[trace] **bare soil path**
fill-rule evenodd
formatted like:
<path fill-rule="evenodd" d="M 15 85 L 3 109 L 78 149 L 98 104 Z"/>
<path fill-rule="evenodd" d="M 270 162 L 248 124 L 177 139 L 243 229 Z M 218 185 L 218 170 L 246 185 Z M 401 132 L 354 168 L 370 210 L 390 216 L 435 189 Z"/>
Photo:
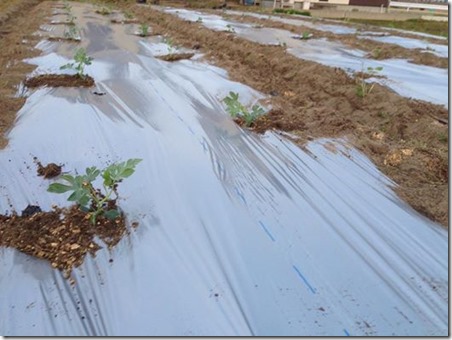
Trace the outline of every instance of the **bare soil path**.
<path fill-rule="evenodd" d="M 34 67 L 21 61 L 26 58 L 38 55 L 40 52 L 32 48 L 41 38 L 33 34 L 39 30 L 39 26 L 43 23 L 45 17 L 50 14 L 50 4 L 36 0 L 16 0 L 18 1 L 5 2 L 0 5 L 0 46 L 3 46 L 0 50 L 0 106 L 2 109 L 0 116 L 0 149 L 6 146 L 7 142 L 5 135 L 6 131 L 10 128 L 15 119 L 17 111 L 21 108 L 24 103 L 25 99 L 21 97 L 15 97 L 17 91 L 17 87 L 24 79 L 26 75 L 32 71 Z"/>

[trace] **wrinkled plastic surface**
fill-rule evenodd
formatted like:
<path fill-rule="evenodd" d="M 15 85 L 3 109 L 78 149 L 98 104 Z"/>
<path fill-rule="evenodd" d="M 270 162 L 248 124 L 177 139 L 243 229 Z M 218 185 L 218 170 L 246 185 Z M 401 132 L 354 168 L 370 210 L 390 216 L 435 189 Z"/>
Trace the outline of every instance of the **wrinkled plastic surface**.
<path fill-rule="evenodd" d="M 309 60 L 329 66 L 340 68 L 350 73 L 365 71 L 369 68 L 384 67 L 378 74 L 385 78 L 372 78 L 368 81 L 374 81 L 390 88 L 397 93 L 405 97 L 423 100 L 448 107 L 448 70 L 429 66 L 415 64 L 403 59 L 395 59 L 377 60 L 366 57 L 367 53 L 361 50 L 353 49 L 339 42 L 323 39 L 295 40 L 291 32 L 285 30 L 269 28 L 256 28 L 246 24 L 226 20 L 219 16 L 185 9 L 159 8 L 161 10 L 176 15 L 182 19 L 194 22 L 198 20 L 205 26 L 214 30 L 226 30 L 234 27 L 234 34 L 251 41 L 263 44 L 274 44 L 286 46 L 288 52 L 301 59 Z M 383 37 L 376 37 L 368 32 L 366 38 L 387 40 L 392 43 L 396 42 L 410 46 L 420 46 L 422 42 L 415 39 L 389 36 Z M 329 25 L 319 24 L 301 20 L 272 17 L 272 19 L 291 23 L 292 21 L 318 29 L 334 31 Z M 447 46 L 434 45 L 438 53 L 447 55 Z M 268 17 L 255 13 L 246 13 L 258 17 Z M 233 13 L 238 14 L 237 12 L 229 11 Z"/>
<path fill-rule="evenodd" d="M 45 262 L 9 249 L 0 248 L 0 335 L 414 335 L 448 335 L 448 244 L 446 231 L 418 214 L 398 199 L 391 189 L 393 185 L 366 157 L 342 140 L 320 140 L 311 142 L 303 149 L 275 133 L 259 135 L 241 129 L 226 115 L 221 99 L 231 90 L 239 93 L 244 104 L 251 104 L 263 96 L 244 85 L 230 81 L 223 70 L 195 61 L 164 62 L 151 56 L 143 45 L 152 42 L 127 34 L 121 26 L 107 27 L 101 18 L 74 4 L 79 20 L 83 18 L 82 44 L 95 59 L 86 71 L 94 77 L 99 91 L 107 92 L 105 96 L 95 96 L 92 89 L 41 89 L 30 93 L 9 136 L 9 146 L 0 152 L 0 206 L 3 212 L 22 209 L 31 202 L 48 211 L 52 204 L 67 205 L 64 195 L 46 193 L 49 182 L 37 176 L 32 157 L 36 155 L 41 162 L 63 162 L 65 171 L 83 171 L 85 167 L 138 157 L 143 159 L 135 174 L 120 185 L 121 205 L 130 221 L 139 221 L 140 227 L 110 252 L 104 248 L 73 272 L 78 284 L 72 286 Z M 28 62 L 38 65 L 37 73 L 56 71 L 74 50 L 74 44 L 40 43 L 43 55 Z"/>
<path fill-rule="evenodd" d="M 371 58 L 367 58 L 365 52 L 358 50 L 352 50 L 341 44 L 324 39 L 311 39 L 307 44 L 299 44 L 295 47 L 289 48 L 288 52 L 300 58 L 309 60 L 326 65 L 340 68 L 350 73 L 358 72 L 362 71 L 367 72 L 368 67 L 375 68 L 382 67 L 381 71 L 376 72 L 378 76 L 382 76 L 385 78 L 370 78 L 369 81 L 377 82 L 392 89 L 397 93 L 405 97 L 424 100 L 447 107 L 448 103 L 448 70 L 434 67 L 410 63 L 409 61 L 401 59 L 392 59 L 376 60 Z"/>

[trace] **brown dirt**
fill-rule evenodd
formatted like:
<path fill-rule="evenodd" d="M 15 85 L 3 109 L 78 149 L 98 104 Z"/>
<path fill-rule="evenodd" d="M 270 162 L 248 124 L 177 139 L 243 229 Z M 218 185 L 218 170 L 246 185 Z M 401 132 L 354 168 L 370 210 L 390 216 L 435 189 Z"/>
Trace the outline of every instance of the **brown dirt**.
<path fill-rule="evenodd" d="M 437 118 L 448 122 L 448 111 L 441 106 L 405 98 L 382 86 L 376 84 L 371 94 L 361 99 L 356 94 L 356 79 L 352 79 L 342 70 L 299 59 L 285 52 L 284 48 L 277 46 L 263 46 L 224 32 L 215 32 L 194 23 L 186 22 L 172 15 L 128 4 L 121 7 L 131 10 L 138 19 L 151 25 L 153 30 L 172 37 L 175 42 L 189 48 L 194 45 L 200 45 L 207 59 L 228 71 L 231 78 L 271 96 L 271 103 L 274 109 L 270 114 L 258 120 L 254 129 L 260 131 L 275 128 L 300 136 L 298 143 L 301 147 L 310 139 L 320 137 L 347 137 L 357 147 L 370 157 L 380 170 L 394 180 L 398 185 L 396 189 L 400 196 L 418 211 L 445 226 L 448 222 L 448 178 L 445 171 L 448 167 L 448 126 L 439 122 Z M 400 153 L 405 149 L 413 149 L 397 162 L 384 162 L 394 153 Z"/>
<path fill-rule="evenodd" d="M 43 259 L 48 260 L 53 267 L 63 271 L 66 277 L 70 276 L 72 269 L 79 266 L 83 263 L 85 257 L 89 252 L 92 256 L 102 247 L 94 240 L 96 236 L 106 243 L 109 249 L 115 246 L 127 232 L 124 217 L 119 217 L 113 221 L 101 216 L 94 225 L 87 219 L 87 215 L 76 206 L 65 209 L 56 208 L 49 212 L 38 212 L 28 216 L 19 216 L 15 213 L 11 216 L 0 215 L 0 246 L 13 247 L 24 253 Z"/>
<path fill-rule="evenodd" d="M 51 41 L 55 41 L 59 42 L 63 41 L 64 42 L 72 42 L 79 43 L 80 41 L 80 39 L 69 38 L 63 37 L 48 37 L 47 40 Z"/>
<path fill-rule="evenodd" d="M 36 67 L 21 62 L 21 60 L 38 55 L 39 51 L 33 48 L 39 40 L 38 36 L 31 35 L 40 28 L 39 27 L 51 10 L 50 4 L 35 0 L 13 0 L 9 1 L 0 2 L 0 47 L 0 87 L 0 106 L 2 110 L 0 114 L 0 149 L 4 148 L 7 144 L 7 140 L 4 135 L 12 125 L 18 112 L 25 102 L 24 98 L 16 97 L 17 85 Z"/>
<path fill-rule="evenodd" d="M 326 38 L 332 41 L 338 41 L 352 48 L 362 50 L 368 52 L 368 57 L 380 60 L 384 59 L 399 58 L 407 59 L 413 63 L 418 64 L 442 68 L 448 68 L 448 59 L 437 56 L 429 52 L 420 52 L 422 49 L 407 49 L 395 44 L 383 43 L 367 39 L 358 39 L 354 34 L 342 35 L 338 35 L 328 32 L 277 22 L 267 19 L 262 19 L 245 16 L 244 17 L 222 14 L 227 19 L 247 23 L 251 23 L 267 27 L 287 30 L 295 34 L 301 35 L 305 32 L 312 33 L 314 38 Z M 207 11 L 219 15 L 218 11 Z"/>
<path fill-rule="evenodd" d="M 35 161 L 37 165 L 37 172 L 38 176 L 41 176 L 45 178 L 45 179 L 49 179 L 54 178 L 60 175 L 62 170 L 62 166 L 54 163 L 50 163 L 45 166 L 43 166 L 41 162 L 36 159 L 35 160 Z"/>
<path fill-rule="evenodd" d="M 47 24 L 54 25 L 61 25 L 74 26 L 75 24 L 75 23 L 68 21 L 60 21 L 62 22 L 58 21 L 59 22 L 54 21 L 56 22 L 51 22 Z"/>
<path fill-rule="evenodd" d="M 41 0 L 9 0 L 7 1 L 3 1 L 0 5 L 0 27 L 6 23 L 11 19 L 16 16 L 20 13 L 29 9 L 36 5 Z"/>
<path fill-rule="evenodd" d="M 92 87 L 95 83 L 93 78 L 87 75 L 85 77 L 81 77 L 77 75 L 51 74 L 44 74 L 29 78 L 24 81 L 24 85 L 31 88 L 44 86 L 55 87 Z"/>
<path fill-rule="evenodd" d="M 194 55 L 194 53 L 171 53 L 173 54 L 169 54 L 161 56 L 157 56 L 156 58 L 160 59 L 165 61 L 172 62 L 185 59 L 189 59 L 193 57 Z"/>

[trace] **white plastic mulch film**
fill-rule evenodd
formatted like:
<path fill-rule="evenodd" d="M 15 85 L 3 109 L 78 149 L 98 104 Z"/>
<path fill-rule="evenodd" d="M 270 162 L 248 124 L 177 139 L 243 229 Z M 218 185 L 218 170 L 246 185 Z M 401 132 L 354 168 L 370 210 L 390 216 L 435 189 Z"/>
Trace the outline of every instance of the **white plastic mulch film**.
<path fill-rule="evenodd" d="M 129 26 L 109 25 L 88 6 L 72 4 L 82 30 L 82 45 L 95 60 L 86 70 L 96 81 L 97 91 L 106 93 L 96 97 L 92 89 L 44 88 L 30 92 L 13 129 L 9 132 L 10 143 L 0 154 L 0 206 L 4 214 L 11 205 L 19 212 L 28 204 L 36 204 L 48 211 L 53 204 L 67 206 L 66 196 L 47 193 L 48 181 L 36 176 L 33 155 L 45 164 L 50 162 L 65 163 L 64 171 L 83 170 L 92 164 L 103 168 L 108 162 L 136 158 L 143 158 L 135 174 L 120 186 L 121 205 L 130 220 L 139 220 L 139 228 L 110 252 L 104 248 L 73 272 L 77 284 L 73 286 L 46 262 L 7 248 L 0 249 L 0 335 L 112 335 L 121 336 L 144 335 L 340 335 L 448 335 L 448 248 L 447 231 L 413 211 L 392 192 L 392 184 L 366 157 L 342 140 L 316 140 L 302 149 L 276 133 L 258 135 L 240 128 L 228 117 L 221 101 L 230 91 L 238 92 L 242 102 L 251 105 L 263 96 L 244 85 L 228 80 L 225 71 L 195 60 L 170 63 L 154 58 L 152 45 L 164 42 L 134 36 Z M 61 72 L 58 67 L 68 61 L 77 45 L 42 42 L 42 56 L 28 61 L 38 66 L 36 73 Z"/>

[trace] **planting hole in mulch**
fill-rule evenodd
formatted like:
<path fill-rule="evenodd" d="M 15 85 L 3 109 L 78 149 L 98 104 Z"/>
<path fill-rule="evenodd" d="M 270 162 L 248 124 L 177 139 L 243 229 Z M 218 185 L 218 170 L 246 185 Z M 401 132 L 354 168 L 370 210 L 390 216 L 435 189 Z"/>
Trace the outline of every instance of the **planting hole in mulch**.
<path fill-rule="evenodd" d="M 30 88 L 41 87 L 39 86 L 60 87 L 90 87 L 94 86 L 94 79 L 87 75 L 85 77 L 81 77 L 77 75 L 55 74 L 46 74 L 33 77 L 29 78 L 25 80 L 24 85 Z"/>
<path fill-rule="evenodd" d="M 34 160 L 37 165 L 37 172 L 38 176 L 41 176 L 47 179 L 55 178 L 61 174 L 62 166 L 54 163 L 50 163 L 45 166 L 43 166 L 41 162 L 37 160 L 35 156 Z"/>
<path fill-rule="evenodd" d="M 68 21 L 52 21 L 51 20 L 50 25 L 63 25 L 74 26 L 75 24 L 75 23 Z"/>
<path fill-rule="evenodd" d="M 301 126 L 301 122 L 292 123 L 291 120 L 284 116 L 284 112 L 280 109 L 272 109 L 265 114 L 261 115 L 254 121 L 253 121 L 248 127 L 244 118 L 240 116 L 233 118 L 233 120 L 236 124 L 240 126 L 261 134 L 265 133 L 267 130 L 280 129 L 288 129 L 292 128 L 292 124 L 298 124 L 295 126 Z"/>
<path fill-rule="evenodd" d="M 160 59 L 165 61 L 172 62 L 185 59 L 189 59 L 193 57 L 194 55 L 194 53 L 171 53 L 173 54 L 169 54 L 161 56 L 157 56 L 156 58 Z"/>
<path fill-rule="evenodd" d="M 77 43 L 81 41 L 81 39 L 79 38 L 75 38 L 57 37 L 49 37 L 46 39 L 50 41 L 63 42 L 77 42 Z"/>
<path fill-rule="evenodd" d="M 19 216 L 14 213 L 10 216 L 0 215 L 0 246 L 11 247 L 30 255 L 49 261 L 52 267 L 61 270 L 66 278 L 69 278 L 73 268 L 80 266 L 88 253 L 94 255 L 102 246 L 95 241 L 96 236 L 111 249 L 128 233 L 123 215 L 111 220 L 103 216 L 98 217 L 95 226 L 90 222 L 89 216 L 75 205 L 64 209 L 55 207 L 49 212 L 42 212 L 39 206 L 28 206 Z M 109 201 L 110 208 L 117 208 L 115 201 Z"/>

